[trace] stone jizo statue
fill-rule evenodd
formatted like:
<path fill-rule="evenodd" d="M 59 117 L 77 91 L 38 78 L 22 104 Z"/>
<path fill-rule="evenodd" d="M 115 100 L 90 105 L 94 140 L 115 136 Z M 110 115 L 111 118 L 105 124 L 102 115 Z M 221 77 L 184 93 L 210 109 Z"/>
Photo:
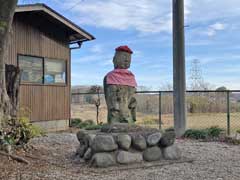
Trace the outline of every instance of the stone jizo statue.
<path fill-rule="evenodd" d="M 130 67 L 132 50 L 127 46 L 120 46 L 114 50 L 116 50 L 115 54 L 113 58 L 114 70 L 108 73 L 104 78 L 104 89 L 105 97 L 108 109 L 108 123 L 132 123 L 136 121 L 136 110 L 137 102 L 135 97 L 136 87 L 137 85 L 134 74 L 127 69 Z"/>

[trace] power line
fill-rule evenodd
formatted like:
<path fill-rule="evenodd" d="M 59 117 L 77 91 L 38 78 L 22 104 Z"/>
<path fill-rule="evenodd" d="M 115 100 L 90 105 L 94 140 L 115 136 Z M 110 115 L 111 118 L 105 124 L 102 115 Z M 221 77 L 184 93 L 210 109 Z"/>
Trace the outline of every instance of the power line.
<path fill-rule="evenodd" d="M 74 8 L 84 1 L 85 0 L 80 0 L 78 1 L 74 4 L 74 5 L 69 8 L 64 10 L 64 12 L 66 12 L 73 9 Z"/>
<path fill-rule="evenodd" d="M 35 0 L 22 0 L 18 2 L 20 3 L 18 4 L 32 4 L 38 2 Z"/>

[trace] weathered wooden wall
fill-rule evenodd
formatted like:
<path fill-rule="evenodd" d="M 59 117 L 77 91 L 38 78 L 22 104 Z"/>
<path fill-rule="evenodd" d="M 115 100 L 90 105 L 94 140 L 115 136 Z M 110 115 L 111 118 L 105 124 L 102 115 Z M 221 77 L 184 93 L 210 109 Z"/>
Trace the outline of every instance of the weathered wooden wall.
<path fill-rule="evenodd" d="M 9 48 L 8 58 L 6 63 L 11 64 L 17 65 L 17 54 L 20 54 L 36 56 L 51 58 L 62 59 L 67 61 L 67 85 L 54 85 L 32 84 L 21 84 L 20 89 L 20 107 L 29 109 L 31 111 L 30 115 L 31 121 L 61 120 L 68 119 L 70 118 L 70 50 L 66 41 L 55 38 L 48 33 L 42 32 L 37 28 L 28 23 L 23 21 L 16 16 L 14 19 L 12 31 L 10 39 Z"/>

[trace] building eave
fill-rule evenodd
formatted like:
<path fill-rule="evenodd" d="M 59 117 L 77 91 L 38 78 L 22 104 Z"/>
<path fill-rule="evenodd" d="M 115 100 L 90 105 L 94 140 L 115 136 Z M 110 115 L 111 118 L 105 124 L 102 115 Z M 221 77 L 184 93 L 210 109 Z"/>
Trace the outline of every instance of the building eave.
<path fill-rule="evenodd" d="M 57 12 L 46 5 L 44 4 L 28 4 L 26 5 L 18 5 L 16 9 L 15 8 L 15 13 L 33 12 L 37 12 L 40 11 L 45 13 L 53 18 L 57 21 L 60 22 L 67 27 L 76 32 L 76 37 L 79 36 L 81 37 L 74 39 L 74 41 L 85 41 L 94 40 L 95 38 L 94 36 L 84 30 L 74 23 Z"/>

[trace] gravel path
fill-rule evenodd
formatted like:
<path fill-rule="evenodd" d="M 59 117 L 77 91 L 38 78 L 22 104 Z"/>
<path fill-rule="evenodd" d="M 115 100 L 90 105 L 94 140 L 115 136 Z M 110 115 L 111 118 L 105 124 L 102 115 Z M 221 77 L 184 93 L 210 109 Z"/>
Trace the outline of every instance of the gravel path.
<path fill-rule="evenodd" d="M 125 170 L 118 170 L 122 167 L 116 167 L 109 169 L 94 169 L 82 164 L 74 158 L 74 153 L 78 143 L 75 134 L 67 133 L 62 133 L 60 134 L 48 134 L 48 136 L 34 139 L 30 143 L 34 148 L 28 152 L 19 152 L 19 155 L 21 155 L 30 161 L 31 165 L 25 165 L 10 161 L 10 162 L 5 158 L 0 156 L 1 160 L 0 165 L 0 179 L 16 180 L 26 180 L 30 179 L 43 180 L 95 180 L 143 180 L 240 180 L 240 146 L 235 146 L 214 142 L 201 142 L 186 140 L 178 140 L 177 143 L 182 150 L 183 156 L 194 160 L 193 163 L 174 163 L 169 165 L 159 166 L 148 168 L 141 168 Z M 135 166 L 133 165 L 128 167 L 131 168 Z"/>

